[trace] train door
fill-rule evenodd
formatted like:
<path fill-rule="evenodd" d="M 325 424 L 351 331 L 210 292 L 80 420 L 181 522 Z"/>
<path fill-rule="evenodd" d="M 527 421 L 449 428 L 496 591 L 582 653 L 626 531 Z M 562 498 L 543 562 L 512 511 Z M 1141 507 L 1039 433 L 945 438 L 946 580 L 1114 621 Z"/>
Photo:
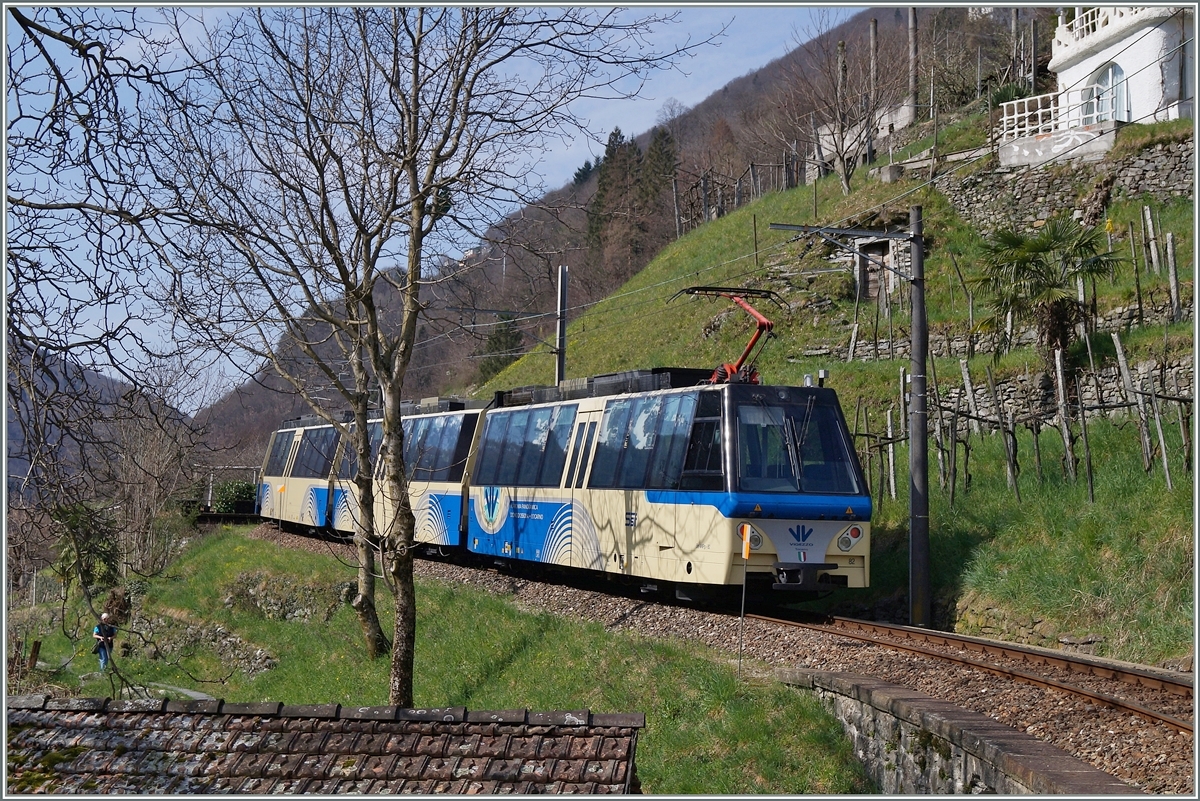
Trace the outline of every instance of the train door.
<path fill-rule="evenodd" d="M 622 490 L 625 502 L 624 517 L 626 552 L 631 563 L 628 573 L 638 576 L 667 578 L 672 570 L 663 571 L 662 556 L 671 550 L 674 532 L 674 507 L 649 502 L 646 491 L 652 483 L 650 475 L 654 458 L 661 442 L 660 427 L 667 407 L 674 405 L 679 396 L 655 394 L 631 399 L 627 421 L 623 427 L 619 458 L 612 473 L 611 483 Z"/>
<path fill-rule="evenodd" d="M 572 438 L 563 488 L 570 500 L 572 510 L 570 566 L 611 571 L 613 566 L 620 567 L 620 559 L 613 559 L 613 539 L 610 526 L 606 526 L 598 519 L 592 502 L 594 493 L 587 489 L 587 481 L 602 414 L 600 410 L 579 412 Z M 610 529 L 605 537 L 604 527 Z"/>
<path fill-rule="evenodd" d="M 647 476 L 657 432 L 657 423 L 663 404 L 663 396 L 657 394 L 615 398 L 607 402 L 596 434 L 591 471 L 587 479 L 588 501 L 602 536 L 600 542 L 610 548 L 609 570 L 635 576 L 654 576 L 658 568 L 657 527 L 663 522 L 652 510 L 646 500 Z"/>

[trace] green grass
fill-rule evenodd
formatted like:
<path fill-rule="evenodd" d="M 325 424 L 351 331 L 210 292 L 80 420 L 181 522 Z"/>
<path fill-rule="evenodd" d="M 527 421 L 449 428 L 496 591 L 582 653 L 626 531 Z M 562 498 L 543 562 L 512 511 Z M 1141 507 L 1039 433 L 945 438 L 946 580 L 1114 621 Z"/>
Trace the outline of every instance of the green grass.
<path fill-rule="evenodd" d="M 688 642 L 652 640 L 620 632 L 607 632 L 601 625 L 517 610 L 508 600 L 472 589 L 418 580 L 418 626 L 414 692 L 417 705 L 462 706 L 476 710 L 515 709 L 645 713 L 648 727 L 639 735 L 638 772 L 646 793 L 799 794 L 865 793 L 872 789 L 837 721 L 812 696 L 772 681 L 767 667 L 747 662 L 740 681 L 733 657 Z M 287 551 L 227 530 L 198 540 L 164 577 L 151 581 L 141 619 L 170 615 L 208 626 L 218 625 L 278 659 L 276 668 L 251 678 L 225 666 L 205 647 L 195 647 L 176 661 L 135 656 L 121 661 L 121 670 L 131 681 L 197 689 L 231 701 L 281 701 L 290 704 L 386 705 L 389 659 L 366 661 L 355 618 L 348 606 L 339 605 L 330 619 L 309 622 L 270 620 L 246 603 L 225 604 L 240 575 L 260 572 L 276 585 L 289 580 L 325 589 L 329 598 L 353 573 L 332 557 Z M 91 695 L 114 695 L 105 680 L 91 679 L 78 688 L 79 676 L 95 669 L 93 655 L 84 654 L 49 680 Z M 71 656 L 73 643 L 43 625 L 37 636 L 44 637 L 42 660 L 55 664 Z M 393 618 L 390 595 L 380 593 L 380 613 L 389 632 Z M 38 617 L 25 612 L 22 626 Z"/>
<path fill-rule="evenodd" d="M 1143 470 L 1135 425 L 1093 420 L 1088 425 L 1095 485 L 1095 504 L 1088 500 L 1082 440 L 1075 442 L 1079 478 L 1073 483 L 1063 475 L 1063 444 L 1057 429 L 1043 429 L 1039 437 L 1042 460 L 1042 479 L 1035 469 L 1032 433 L 1023 428 L 1018 434 L 1020 503 L 1007 485 L 1002 442 L 999 435 L 971 436 L 970 489 L 958 486 L 953 507 L 947 489 L 940 488 L 937 453 L 932 437 L 929 445 L 931 582 L 937 603 L 950 606 L 967 591 L 1007 611 L 1010 617 L 1043 619 L 1060 634 L 1100 636 L 1098 654 L 1148 664 L 1191 653 L 1193 646 L 1193 594 L 1192 477 L 1184 471 L 1179 432 L 1171 411 L 1163 423 L 1174 487 L 1168 492 L 1158 457 L 1148 475 Z M 897 497 L 877 503 L 873 532 L 872 589 L 859 598 L 833 597 L 822 608 L 851 611 L 906 591 L 908 584 L 908 449 L 897 447 Z M 961 446 L 958 458 L 959 482 L 964 474 Z M 872 484 L 878 488 L 878 459 Z"/>

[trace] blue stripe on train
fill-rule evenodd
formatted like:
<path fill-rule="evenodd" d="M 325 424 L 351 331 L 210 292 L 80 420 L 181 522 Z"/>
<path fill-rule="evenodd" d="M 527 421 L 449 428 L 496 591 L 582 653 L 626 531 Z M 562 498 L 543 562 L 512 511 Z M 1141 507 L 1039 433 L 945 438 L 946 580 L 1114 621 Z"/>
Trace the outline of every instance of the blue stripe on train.
<path fill-rule="evenodd" d="M 684 505 L 703 505 L 715 507 L 725 518 L 761 517 L 799 520 L 824 518 L 837 519 L 848 517 L 860 520 L 870 520 L 872 513 L 872 501 L 870 496 L 862 496 L 778 493 L 738 493 L 654 490 L 649 490 L 644 494 L 649 503 Z"/>

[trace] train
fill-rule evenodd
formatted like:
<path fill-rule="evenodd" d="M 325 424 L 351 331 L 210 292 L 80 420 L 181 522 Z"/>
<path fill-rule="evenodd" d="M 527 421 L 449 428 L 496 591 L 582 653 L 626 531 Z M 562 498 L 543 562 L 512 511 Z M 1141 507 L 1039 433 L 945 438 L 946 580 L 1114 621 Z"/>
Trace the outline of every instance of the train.
<path fill-rule="evenodd" d="M 707 371 L 660 368 L 564 381 L 559 387 L 530 387 L 499 393 L 487 406 L 458 399 L 429 399 L 404 409 L 404 455 L 417 542 L 427 549 L 606 573 L 651 587 L 666 582 L 682 597 L 705 588 L 749 585 L 810 593 L 869 586 L 872 501 L 835 392 L 829 388 L 706 383 Z M 258 503 L 260 516 L 294 528 L 352 534 L 357 506 L 347 446 L 330 423 L 314 417 L 286 421 L 273 433 L 263 463 Z M 383 527 L 393 514 L 379 493 L 374 512 Z M 372 420 L 372 442 L 377 448 L 382 423 Z"/>
<path fill-rule="evenodd" d="M 839 588 L 869 587 L 872 499 L 835 391 L 806 377 L 805 386 L 766 386 L 746 358 L 771 323 L 742 299 L 752 291 L 697 287 L 685 292 L 727 296 L 757 319 L 759 328 L 739 360 L 712 370 L 664 367 L 559 381 L 558 385 L 501 391 L 488 403 L 452 398 L 405 402 L 402 413 L 404 459 L 418 551 L 543 571 L 580 571 L 657 590 L 665 584 L 681 599 L 740 586 L 758 594 L 797 593 L 790 598 L 812 598 Z M 264 458 L 257 503 L 260 516 L 288 527 L 350 536 L 358 511 L 350 449 L 330 422 L 312 416 L 284 422 L 272 435 Z M 375 519 L 383 531 L 396 514 L 376 492 Z M 373 460 L 378 477 L 381 421 L 369 421 Z"/>

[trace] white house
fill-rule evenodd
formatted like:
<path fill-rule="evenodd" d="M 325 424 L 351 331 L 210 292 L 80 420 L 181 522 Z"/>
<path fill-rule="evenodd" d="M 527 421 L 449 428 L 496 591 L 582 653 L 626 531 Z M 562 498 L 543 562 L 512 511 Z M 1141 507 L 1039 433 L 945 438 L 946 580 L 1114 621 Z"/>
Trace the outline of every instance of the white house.
<path fill-rule="evenodd" d="M 1114 7 L 1066 8 L 1055 33 L 1049 69 L 1057 75 L 1058 92 L 1003 104 L 998 132 L 1001 163 L 1007 165 L 1041 163 L 1060 156 L 1098 156 L 1111 147 L 1115 127 L 1121 123 L 1139 123 L 1193 117 L 1195 80 L 1194 9 L 1190 7 Z"/>

